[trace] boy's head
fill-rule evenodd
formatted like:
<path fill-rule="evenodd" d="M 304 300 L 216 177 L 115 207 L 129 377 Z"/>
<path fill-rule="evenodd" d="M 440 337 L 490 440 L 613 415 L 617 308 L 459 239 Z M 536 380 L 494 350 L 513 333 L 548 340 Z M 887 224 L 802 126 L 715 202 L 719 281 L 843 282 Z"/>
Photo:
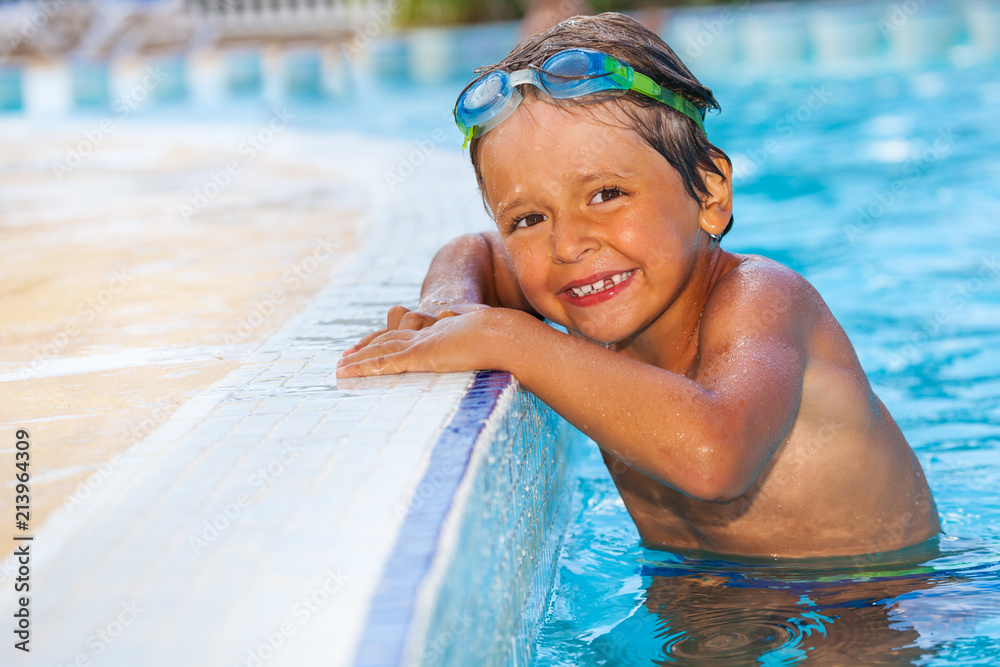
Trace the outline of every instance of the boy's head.
<path fill-rule="evenodd" d="M 529 69 L 539 69 L 552 56 L 568 49 L 583 48 L 607 54 L 647 76 L 664 89 L 675 93 L 701 111 L 720 108 L 710 89 L 699 83 L 671 49 L 655 34 L 630 17 L 615 12 L 596 15 L 573 17 L 519 43 L 502 62 L 476 71 L 481 78 L 495 71 L 513 72 Z M 704 178 L 705 172 L 724 176 L 714 161 L 720 157 L 728 162 L 728 157 L 710 142 L 696 122 L 676 108 L 633 90 L 607 103 L 615 107 L 615 116 L 652 148 L 662 155 L 679 174 L 689 195 L 699 202 L 707 193 Z M 482 140 L 476 136 L 471 140 L 470 154 L 481 191 L 486 193 L 480 161 Z M 534 86 L 522 85 L 521 94 L 528 99 L 539 96 Z"/>

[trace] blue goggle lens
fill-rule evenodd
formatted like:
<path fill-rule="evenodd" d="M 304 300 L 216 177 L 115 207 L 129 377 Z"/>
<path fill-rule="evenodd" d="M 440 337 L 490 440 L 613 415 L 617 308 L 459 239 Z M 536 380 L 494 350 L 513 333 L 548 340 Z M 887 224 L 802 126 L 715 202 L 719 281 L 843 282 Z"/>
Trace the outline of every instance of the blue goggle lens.
<path fill-rule="evenodd" d="M 493 71 L 470 88 L 460 99 L 455 111 L 456 120 L 466 129 L 474 127 L 494 117 L 506 107 L 510 100 L 512 89 L 508 73 L 501 71 Z"/>

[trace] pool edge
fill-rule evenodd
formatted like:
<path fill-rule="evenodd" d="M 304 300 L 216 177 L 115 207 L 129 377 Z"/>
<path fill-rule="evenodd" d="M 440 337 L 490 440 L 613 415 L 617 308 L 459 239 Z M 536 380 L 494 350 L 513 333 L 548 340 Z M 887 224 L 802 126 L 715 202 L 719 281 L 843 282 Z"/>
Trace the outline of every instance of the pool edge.
<path fill-rule="evenodd" d="M 448 423 L 437 438 L 429 462 L 375 590 L 352 664 L 358 667 L 462 663 L 454 652 L 470 651 L 480 665 L 523 664 L 532 654 L 532 645 L 555 570 L 556 557 L 569 517 L 565 492 L 565 443 L 572 428 L 505 372 L 480 371 L 476 375 Z"/>

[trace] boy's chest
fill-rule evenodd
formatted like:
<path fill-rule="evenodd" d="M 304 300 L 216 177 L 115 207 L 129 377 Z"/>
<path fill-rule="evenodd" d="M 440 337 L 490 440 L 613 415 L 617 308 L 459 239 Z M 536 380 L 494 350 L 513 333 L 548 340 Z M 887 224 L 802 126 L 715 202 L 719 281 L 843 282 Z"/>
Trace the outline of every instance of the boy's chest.
<path fill-rule="evenodd" d="M 760 489 L 752 488 L 744 495 L 728 503 L 709 502 L 692 498 L 637 471 L 602 450 L 602 455 L 625 505 L 643 540 L 649 546 L 664 548 L 738 552 L 746 547 L 745 541 L 756 543 L 764 533 L 772 533 L 782 525 L 789 530 L 793 528 L 781 508 L 780 499 L 775 508 L 772 498 L 761 496 Z"/>

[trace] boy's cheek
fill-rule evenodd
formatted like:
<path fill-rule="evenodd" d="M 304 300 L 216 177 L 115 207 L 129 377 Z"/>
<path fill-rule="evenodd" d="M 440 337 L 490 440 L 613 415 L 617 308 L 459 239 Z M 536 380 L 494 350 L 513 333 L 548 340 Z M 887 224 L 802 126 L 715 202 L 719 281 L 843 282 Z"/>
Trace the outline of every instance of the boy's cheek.
<path fill-rule="evenodd" d="M 547 319 L 555 321 L 562 309 L 556 309 L 552 300 L 557 298 L 546 290 L 533 289 L 532 286 L 521 283 L 522 288 L 525 298 L 535 311 Z"/>

